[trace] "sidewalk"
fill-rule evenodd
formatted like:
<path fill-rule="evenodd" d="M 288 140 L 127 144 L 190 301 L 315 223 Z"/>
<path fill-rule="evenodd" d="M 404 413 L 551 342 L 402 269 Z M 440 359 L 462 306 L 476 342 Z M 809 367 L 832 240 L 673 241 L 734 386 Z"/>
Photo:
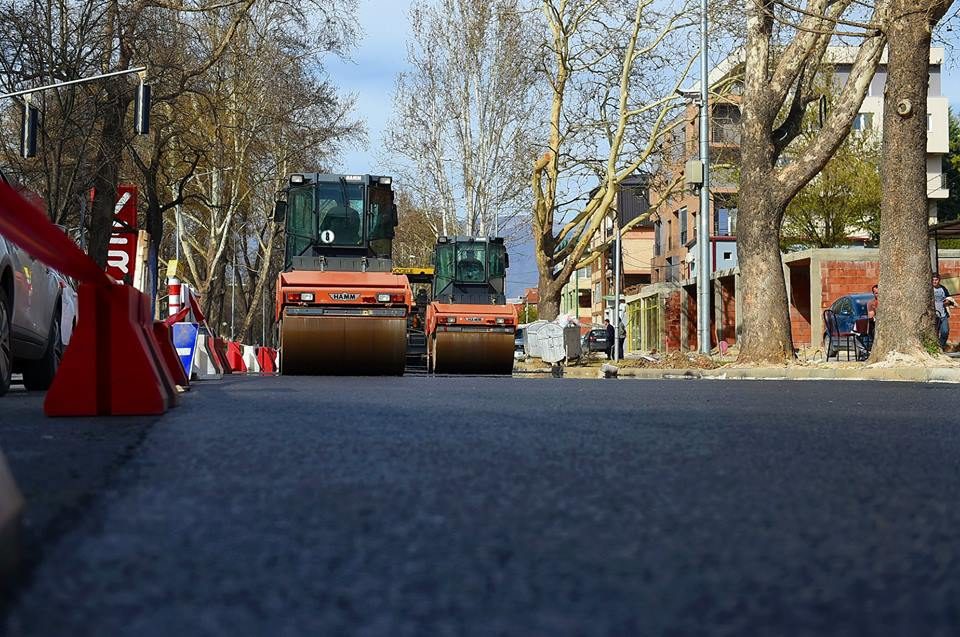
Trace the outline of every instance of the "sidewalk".
<path fill-rule="evenodd" d="M 616 378 L 657 379 L 703 379 L 726 380 L 858 380 L 912 382 L 937 382 L 960 383 L 960 368 L 856 368 L 840 367 L 834 368 L 792 367 L 750 368 L 723 367 L 714 369 L 618 368 Z M 567 378 L 605 378 L 603 368 L 570 366 L 563 369 L 563 376 Z M 515 376 L 550 374 L 550 368 L 526 371 L 514 371 Z"/>

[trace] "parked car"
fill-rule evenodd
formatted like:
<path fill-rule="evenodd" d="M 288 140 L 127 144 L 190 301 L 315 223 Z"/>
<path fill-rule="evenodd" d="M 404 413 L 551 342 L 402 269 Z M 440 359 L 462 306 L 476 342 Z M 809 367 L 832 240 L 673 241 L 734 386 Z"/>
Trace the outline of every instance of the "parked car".
<path fill-rule="evenodd" d="M 582 337 L 582 348 L 588 352 L 603 352 L 607 350 L 608 344 L 607 334 L 605 328 L 594 328 Z"/>
<path fill-rule="evenodd" d="M 46 390 L 52 382 L 60 362 L 63 350 L 61 331 L 61 299 L 62 291 L 55 272 L 0 236 L 0 395 L 5 394 L 10 387 L 13 372 L 23 373 L 23 385 L 29 390 Z M 0 179 L 9 184 L 5 175 L 0 170 Z"/>
<path fill-rule="evenodd" d="M 515 346 L 514 355 L 515 359 L 520 359 L 524 358 L 526 354 L 525 347 L 525 331 L 522 327 L 518 327 L 515 332 Z"/>
<path fill-rule="evenodd" d="M 843 335 L 850 334 L 854 329 L 856 321 L 867 318 L 867 304 L 874 296 L 868 292 L 848 295 L 838 298 L 830 307 L 836 317 L 839 333 Z M 838 350 L 848 348 L 846 339 L 831 338 L 826 325 L 824 325 L 824 331 L 822 341 L 825 355 L 828 360 L 837 355 Z"/>
<path fill-rule="evenodd" d="M 72 280 L 68 278 L 56 271 L 52 271 L 61 289 L 61 308 L 60 323 L 61 341 L 65 348 L 69 343 L 77 323 L 78 311 L 77 292 Z"/>

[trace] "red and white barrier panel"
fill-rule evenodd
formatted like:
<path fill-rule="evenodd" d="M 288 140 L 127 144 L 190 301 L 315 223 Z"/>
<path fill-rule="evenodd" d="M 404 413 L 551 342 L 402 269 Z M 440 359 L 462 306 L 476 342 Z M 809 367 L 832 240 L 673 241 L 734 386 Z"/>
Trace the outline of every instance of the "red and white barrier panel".
<path fill-rule="evenodd" d="M 174 344 L 156 339 L 147 296 L 130 286 L 118 285 L 107 275 L 64 234 L 49 221 L 44 213 L 5 183 L 0 182 L 0 234 L 26 251 L 34 258 L 80 282 L 78 293 L 79 314 L 77 327 L 64 354 L 59 370 L 45 398 L 43 411 L 50 416 L 145 415 L 162 413 L 176 403 L 175 377 L 168 360 Z"/>
<path fill-rule="evenodd" d="M 244 365 L 248 373 L 258 373 L 261 371 L 257 354 L 257 348 L 254 346 L 246 345 L 242 345 L 243 356 L 242 354 Z"/>
<path fill-rule="evenodd" d="M 175 277 L 168 278 L 168 313 L 171 318 L 181 312 L 182 308 L 181 301 L 181 282 Z M 174 323 L 180 321 L 173 321 Z"/>
<path fill-rule="evenodd" d="M 228 340 L 226 353 L 228 366 L 230 367 L 232 373 L 246 373 L 247 369 L 243 357 L 243 347 L 240 343 L 229 341 Z"/>
<path fill-rule="evenodd" d="M 261 374 L 273 374 L 277 373 L 278 369 L 275 363 L 277 353 L 275 349 L 266 347 L 259 347 L 257 353 Z"/>

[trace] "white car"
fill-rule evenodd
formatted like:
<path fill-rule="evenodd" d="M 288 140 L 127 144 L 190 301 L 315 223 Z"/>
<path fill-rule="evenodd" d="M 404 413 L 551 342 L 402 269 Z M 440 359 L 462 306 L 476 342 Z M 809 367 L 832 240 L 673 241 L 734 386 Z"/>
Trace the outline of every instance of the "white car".
<path fill-rule="evenodd" d="M 34 259 L 4 238 L 0 236 L 0 396 L 8 391 L 14 371 L 22 373 L 24 387 L 29 390 L 45 390 L 50 386 L 58 368 L 63 350 L 63 341 L 61 336 L 62 292 L 55 271 Z M 6 177 L 0 171 L 0 179 L 8 183 Z"/>
<path fill-rule="evenodd" d="M 74 330 L 76 326 L 78 313 L 77 292 L 71 280 L 58 272 L 52 271 L 61 289 L 61 304 L 60 327 L 61 341 L 64 347 L 68 346 Z"/>

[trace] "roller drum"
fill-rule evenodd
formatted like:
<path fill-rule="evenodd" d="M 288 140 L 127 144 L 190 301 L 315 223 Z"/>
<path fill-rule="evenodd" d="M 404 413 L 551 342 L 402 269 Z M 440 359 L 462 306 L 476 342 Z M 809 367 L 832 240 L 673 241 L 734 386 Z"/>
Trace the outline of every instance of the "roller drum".
<path fill-rule="evenodd" d="M 500 332 L 455 332 L 441 331 L 434 334 L 432 352 L 433 372 L 451 374 L 461 373 L 474 374 L 511 374 L 513 369 L 515 343 L 513 334 Z"/>
<path fill-rule="evenodd" d="M 406 358 L 406 318 L 318 316 L 293 316 L 285 315 L 280 325 L 281 351 L 281 375 L 403 375 Z"/>

